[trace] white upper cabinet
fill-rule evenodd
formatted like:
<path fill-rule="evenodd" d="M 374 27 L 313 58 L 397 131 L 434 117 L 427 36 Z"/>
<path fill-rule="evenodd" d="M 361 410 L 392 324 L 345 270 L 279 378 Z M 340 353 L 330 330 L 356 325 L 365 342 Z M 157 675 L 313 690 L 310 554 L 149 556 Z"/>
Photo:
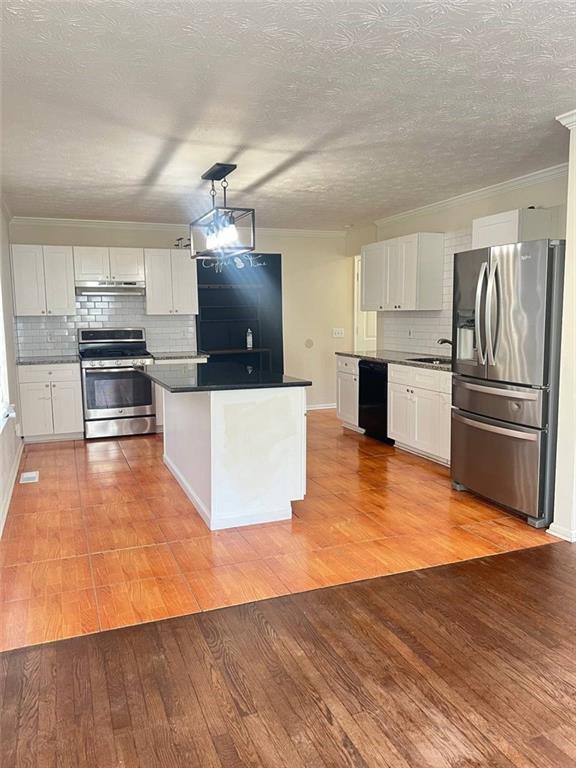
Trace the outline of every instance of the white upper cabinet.
<path fill-rule="evenodd" d="M 12 268 L 14 291 L 15 314 L 33 316 L 46 314 L 46 304 L 43 247 L 39 245 L 12 245 Z"/>
<path fill-rule="evenodd" d="M 190 252 L 186 249 L 171 249 L 172 280 L 173 304 L 174 312 L 180 314 L 198 314 L 198 307 L 197 266 L 195 259 L 191 259 Z"/>
<path fill-rule="evenodd" d="M 72 247 L 66 246 L 12 245 L 12 266 L 15 302 L 15 314 L 21 316 L 48 315 L 75 315 L 75 298 Z"/>
<path fill-rule="evenodd" d="M 378 311 L 384 309 L 385 299 L 383 295 L 384 276 L 384 272 L 386 261 L 385 246 L 385 242 L 377 242 L 362 247 L 361 256 L 361 307 L 362 311 Z"/>
<path fill-rule="evenodd" d="M 110 280 L 110 260 L 108 247 L 80 246 L 74 246 L 74 269 L 76 282 L 95 281 Z"/>
<path fill-rule="evenodd" d="M 444 253 L 444 239 L 442 233 L 419 233 L 367 245 L 362 248 L 362 304 L 361 309 L 365 311 L 383 311 L 430 310 L 441 309 L 443 299 L 442 288 Z"/>
<path fill-rule="evenodd" d="M 172 314 L 173 307 L 172 284 L 171 253 L 169 249 L 145 249 L 146 314 Z"/>
<path fill-rule="evenodd" d="M 60 315 L 75 315 L 75 304 L 74 273 L 73 251 L 71 246 L 43 246 L 45 283 L 47 314 Z"/>
<path fill-rule="evenodd" d="M 198 299 L 196 262 L 190 258 L 189 251 L 176 249 L 145 249 L 146 302 L 146 314 L 198 314 Z"/>
<path fill-rule="evenodd" d="M 552 237 L 553 222 L 552 209 L 531 209 L 527 208 L 508 211 L 472 220 L 472 249 L 481 248 Z"/>
<path fill-rule="evenodd" d="M 140 248 L 116 247 L 111 247 L 109 250 L 111 280 L 119 281 L 134 282 L 144 281 L 144 250 Z"/>

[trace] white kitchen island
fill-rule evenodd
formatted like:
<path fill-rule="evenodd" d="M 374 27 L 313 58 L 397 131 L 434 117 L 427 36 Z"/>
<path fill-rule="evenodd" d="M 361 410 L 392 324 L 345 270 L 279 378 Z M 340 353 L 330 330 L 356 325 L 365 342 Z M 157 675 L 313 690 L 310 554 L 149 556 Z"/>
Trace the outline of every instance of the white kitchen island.
<path fill-rule="evenodd" d="M 164 461 L 211 530 L 289 519 L 292 514 L 291 501 L 304 499 L 306 487 L 306 388 L 311 382 L 259 370 L 240 364 L 207 362 L 200 365 L 177 365 L 147 366 L 143 373 L 164 389 Z"/>

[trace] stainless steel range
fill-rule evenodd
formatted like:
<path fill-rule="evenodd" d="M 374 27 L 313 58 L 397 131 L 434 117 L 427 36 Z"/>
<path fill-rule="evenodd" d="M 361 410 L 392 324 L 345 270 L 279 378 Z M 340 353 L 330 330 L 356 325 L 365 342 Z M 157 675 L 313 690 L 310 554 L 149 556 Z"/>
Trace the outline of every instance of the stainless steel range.
<path fill-rule="evenodd" d="M 154 388 L 150 380 L 141 374 L 140 367 L 154 362 L 153 358 L 146 348 L 144 329 L 81 329 L 79 340 L 79 353 L 81 361 L 85 432 L 86 438 L 98 438 L 123 435 L 133 435 L 154 432 L 156 428 Z"/>

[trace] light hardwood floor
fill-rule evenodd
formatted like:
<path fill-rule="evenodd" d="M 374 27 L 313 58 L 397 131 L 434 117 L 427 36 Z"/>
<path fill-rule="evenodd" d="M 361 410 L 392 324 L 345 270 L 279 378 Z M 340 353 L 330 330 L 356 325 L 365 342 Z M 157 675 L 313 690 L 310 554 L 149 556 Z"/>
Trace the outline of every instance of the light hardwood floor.
<path fill-rule="evenodd" d="M 40 470 L 40 483 L 16 486 L 0 548 L 0 650 L 12 648 L 236 604 L 557 542 L 543 531 L 537 531 L 494 506 L 467 494 L 452 492 L 446 468 L 342 429 L 331 410 L 309 413 L 308 486 L 306 500 L 293 504 L 294 520 L 211 533 L 163 464 L 161 436 L 90 442 L 36 444 L 25 447 L 21 470 Z"/>

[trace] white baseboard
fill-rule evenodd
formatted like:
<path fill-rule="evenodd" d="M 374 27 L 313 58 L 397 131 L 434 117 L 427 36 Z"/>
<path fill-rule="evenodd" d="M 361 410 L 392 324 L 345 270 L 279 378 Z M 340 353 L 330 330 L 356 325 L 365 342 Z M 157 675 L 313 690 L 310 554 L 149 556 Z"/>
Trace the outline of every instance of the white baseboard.
<path fill-rule="evenodd" d="M 31 443 L 54 442 L 60 442 L 76 440 L 84 440 L 84 433 L 80 432 L 73 433 L 32 436 L 28 436 L 24 437 L 24 441 L 26 444 Z"/>
<path fill-rule="evenodd" d="M 547 530 L 547 532 L 551 535 L 571 543 L 576 543 L 576 529 L 571 529 L 557 524 L 553 522 Z"/>
<path fill-rule="evenodd" d="M 14 457 L 12 465 L 9 472 L 8 481 L 2 498 L 0 502 L 0 537 L 2 534 L 4 526 L 6 520 L 14 486 L 18 475 L 18 471 L 23 450 L 24 445 L 22 440 L 19 440 L 19 446 Z"/>
<path fill-rule="evenodd" d="M 330 403 L 326 404 L 307 405 L 307 411 L 311 411 L 327 409 L 335 409 L 336 407 L 336 403 Z"/>
<path fill-rule="evenodd" d="M 419 451 L 411 447 L 396 441 L 394 447 L 402 451 L 421 457 L 447 467 L 450 467 L 450 461 L 438 456 Z"/>

